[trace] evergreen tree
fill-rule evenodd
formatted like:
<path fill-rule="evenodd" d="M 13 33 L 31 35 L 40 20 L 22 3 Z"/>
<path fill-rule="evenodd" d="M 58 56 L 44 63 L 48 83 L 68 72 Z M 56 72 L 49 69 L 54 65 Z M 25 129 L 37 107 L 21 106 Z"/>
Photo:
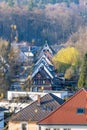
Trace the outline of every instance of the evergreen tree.
<path fill-rule="evenodd" d="M 78 88 L 83 88 L 81 87 L 87 88 L 87 54 L 85 54 L 82 65 L 81 69 L 81 73 L 78 81 Z"/>

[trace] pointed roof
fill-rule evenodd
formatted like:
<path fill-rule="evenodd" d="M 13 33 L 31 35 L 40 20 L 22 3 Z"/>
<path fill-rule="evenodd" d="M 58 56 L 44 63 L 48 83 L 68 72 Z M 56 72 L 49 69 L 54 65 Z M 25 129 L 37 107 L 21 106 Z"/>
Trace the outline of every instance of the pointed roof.
<path fill-rule="evenodd" d="M 10 121 L 38 121 L 42 119 L 44 117 L 45 117 L 52 111 L 61 105 L 64 101 L 60 98 L 54 95 L 49 93 L 50 94 L 47 94 L 44 96 L 40 98 L 40 105 L 38 105 L 38 100 L 32 103 L 26 107 L 15 114 L 10 118 Z"/>
<path fill-rule="evenodd" d="M 53 53 L 47 42 L 47 40 L 42 50 L 46 52 L 47 51 L 49 51 L 52 55 Z"/>
<path fill-rule="evenodd" d="M 69 125 L 87 125 L 87 91 L 84 89 L 79 90 L 74 96 L 73 96 L 67 101 L 53 112 L 45 118 L 39 122 L 38 123 L 38 124 L 45 125 L 51 124 L 52 125 L 56 124 L 57 125 L 66 125 L 64 124 Z"/>
<path fill-rule="evenodd" d="M 43 54 L 41 58 L 40 56 L 40 58 L 36 63 L 35 65 L 37 65 L 42 62 L 46 62 L 45 63 L 53 66 L 52 62 L 46 57 L 47 56 Z"/>
<path fill-rule="evenodd" d="M 51 57 L 53 57 L 53 49 L 52 51 L 51 46 L 50 48 L 47 42 L 46 42 L 42 48 L 38 56 L 38 58 L 39 60 L 40 56 L 41 58 L 44 53 L 46 56 L 46 52 L 48 52 L 47 55 L 49 55 Z M 48 53 L 49 53 L 50 54 L 48 54 Z"/>
<path fill-rule="evenodd" d="M 52 72 L 49 71 L 50 67 L 48 70 L 47 66 L 42 63 L 38 66 L 37 67 L 34 71 L 31 76 L 31 79 L 41 70 L 43 69 L 45 72 L 46 70 L 46 72 L 50 77 L 51 78 L 53 79 L 54 76 L 53 76 Z"/>

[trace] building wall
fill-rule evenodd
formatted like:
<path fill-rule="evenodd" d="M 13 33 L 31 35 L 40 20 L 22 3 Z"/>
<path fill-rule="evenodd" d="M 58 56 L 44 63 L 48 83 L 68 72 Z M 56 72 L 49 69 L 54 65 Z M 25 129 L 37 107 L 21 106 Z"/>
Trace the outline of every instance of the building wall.
<path fill-rule="evenodd" d="M 21 130 L 20 123 L 18 122 L 9 122 L 9 129 L 7 130 Z"/>
<path fill-rule="evenodd" d="M 28 129 L 29 130 L 38 130 L 38 126 L 35 124 L 29 124 Z"/>
<path fill-rule="evenodd" d="M 83 125 L 85 126 L 77 125 L 79 126 L 72 126 L 68 125 L 64 126 L 60 125 L 62 126 L 58 125 L 60 126 L 56 125 L 47 125 L 47 126 L 39 126 L 39 130 L 40 130 L 40 127 L 41 127 L 41 130 L 46 130 L 46 128 L 50 130 L 55 130 L 53 129 L 60 130 L 64 130 L 66 127 L 67 129 L 68 130 L 68 129 L 73 130 L 87 130 L 87 126 Z"/>
<path fill-rule="evenodd" d="M 37 100 L 37 96 L 40 95 L 41 95 L 41 97 L 45 95 L 50 92 L 51 93 L 52 93 L 57 96 L 63 99 L 66 99 L 64 98 L 68 96 L 68 92 L 66 91 L 58 91 L 54 92 L 56 91 L 52 91 L 50 90 L 49 92 L 45 90 L 44 90 L 43 94 L 42 92 L 22 92 L 12 91 L 8 91 L 7 94 L 7 99 L 10 100 L 11 100 L 15 97 L 24 96 L 29 95 L 33 101 Z"/>
<path fill-rule="evenodd" d="M 21 130 L 21 124 L 24 122 L 9 122 L 9 130 Z M 38 130 L 38 125 L 37 127 L 36 123 L 28 123 L 28 127 L 27 125 L 28 130 Z"/>

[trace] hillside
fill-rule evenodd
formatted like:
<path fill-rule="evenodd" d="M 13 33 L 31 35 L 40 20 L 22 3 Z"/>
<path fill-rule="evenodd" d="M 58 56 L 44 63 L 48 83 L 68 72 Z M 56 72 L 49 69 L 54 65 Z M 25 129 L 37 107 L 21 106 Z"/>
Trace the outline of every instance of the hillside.
<path fill-rule="evenodd" d="M 32 7 L 32 10 L 26 6 L 18 6 L 16 5 L 12 6 L 12 7 L 7 4 L 3 2 L 0 5 L 0 37 L 1 37 L 9 41 L 13 41 L 15 36 L 17 36 L 19 42 L 22 41 L 26 41 L 30 42 L 35 41 L 33 42 L 37 45 L 41 45 L 47 40 L 49 44 L 53 44 L 56 43 L 58 44 L 66 42 L 71 35 L 72 34 L 75 32 L 77 32 L 79 27 L 86 24 L 87 23 L 83 21 L 85 20 L 86 22 L 86 18 L 82 17 L 86 14 L 86 10 L 84 15 L 84 9 L 75 3 L 71 3 L 69 8 L 66 3 L 62 3 L 50 4 L 45 5 L 45 8 L 41 9 L 37 7 Z M 16 29 L 11 28 L 11 25 L 16 25 Z M 79 8 L 77 7 L 79 6 Z"/>

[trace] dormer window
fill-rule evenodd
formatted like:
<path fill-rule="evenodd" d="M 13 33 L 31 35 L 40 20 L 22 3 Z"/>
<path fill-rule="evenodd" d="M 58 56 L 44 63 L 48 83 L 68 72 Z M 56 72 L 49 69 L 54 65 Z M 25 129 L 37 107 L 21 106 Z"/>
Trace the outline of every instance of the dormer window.
<path fill-rule="evenodd" d="M 85 112 L 85 108 L 77 108 L 77 114 L 84 114 Z"/>

